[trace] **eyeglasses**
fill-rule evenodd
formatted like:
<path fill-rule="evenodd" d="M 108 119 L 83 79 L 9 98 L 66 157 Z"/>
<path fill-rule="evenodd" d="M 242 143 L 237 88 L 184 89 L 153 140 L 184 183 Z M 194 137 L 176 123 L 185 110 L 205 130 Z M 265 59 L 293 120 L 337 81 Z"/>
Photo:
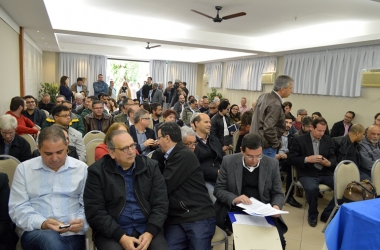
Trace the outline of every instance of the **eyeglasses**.
<path fill-rule="evenodd" d="M 306 113 L 307 114 L 304 113 L 300 113 L 300 115 L 305 116 L 308 114 Z"/>
<path fill-rule="evenodd" d="M 65 118 L 70 117 L 70 114 L 66 114 L 64 115 L 58 115 L 58 117 L 64 117 Z"/>
<path fill-rule="evenodd" d="M 236 108 L 231 109 L 237 111 L 240 109 Z"/>
<path fill-rule="evenodd" d="M 191 148 L 192 147 L 196 147 L 198 143 L 187 143 L 189 144 L 184 144 L 185 146 Z"/>
<path fill-rule="evenodd" d="M 259 155 L 257 156 L 244 156 L 246 159 L 251 160 L 258 159 L 256 160 L 261 160 L 263 157 L 263 155 Z"/>
<path fill-rule="evenodd" d="M 123 152 L 126 153 L 130 150 L 135 150 L 137 143 L 134 143 L 129 146 L 127 146 L 123 148 L 111 148 L 112 150 L 114 149 L 118 149 Z"/>
<path fill-rule="evenodd" d="M 152 118 L 148 117 L 146 118 L 142 118 L 140 119 L 150 120 Z"/>
<path fill-rule="evenodd" d="M 102 107 L 97 107 L 92 109 L 99 109 L 99 110 L 104 108 Z"/>

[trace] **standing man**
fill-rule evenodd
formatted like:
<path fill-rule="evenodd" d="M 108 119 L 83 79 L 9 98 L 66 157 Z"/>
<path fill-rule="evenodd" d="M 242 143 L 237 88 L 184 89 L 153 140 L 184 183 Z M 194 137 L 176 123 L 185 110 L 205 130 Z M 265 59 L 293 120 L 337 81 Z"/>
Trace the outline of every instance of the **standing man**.
<path fill-rule="evenodd" d="M 297 168 L 298 179 L 305 190 L 307 203 L 309 204 L 308 213 L 308 222 L 311 227 L 317 226 L 318 208 L 319 184 L 324 184 L 333 189 L 334 189 L 334 181 L 333 176 L 336 163 L 336 158 L 332 146 L 331 138 L 324 134 L 326 129 L 327 123 L 324 118 L 315 118 L 312 123 L 311 132 L 294 138 L 290 147 L 288 158 L 288 162 Z M 334 207 L 334 199 L 333 197 L 323 212 L 320 219 L 323 223 L 327 221 Z"/>
<path fill-rule="evenodd" d="M 223 147 L 222 148 L 223 151 L 226 151 L 232 147 L 233 141 L 232 137 L 233 133 L 234 132 L 229 132 L 228 128 L 230 125 L 230 121 L 226 114 L 229 112 L 230 106 L 229 102 L 224 100 L 225 101 L 222 101 L 218 107 L 218 113 L 214 115 L 212 119 L 211 120 L 211 129 L 210 134 L 215 136 L 219 139 L 220 143 Z"/>
<path fill-rule="evenodd" d="M 168 200 L 165 182 L 158 167 L 157 161 L 152 160 L 147 157 L 136 155 L 136 144 L 126 131 L 116 130 L 108 136 L 107 145 L 110 153 L 94 163 L 88 170 L 88 176 L 84 192 L 85 213 L 89 223 L 94 232 L 94 239 L 97 250 L 112 250 L 135 249 L 164 250 L 168 249 L 162 230 L 168 211 Z"/>
<path fill-rule="evenodd" d="M 86 133 L 93 130 L 98 130 L 104 132 L 102 133 L 106 133 L 108 129 L 112 124 L 113 123 L 113 119 L 112 115 L 103 113 L 104 109 L 103 104 L 101 101 L 97 100 L 92 102 L 92 108 L 93 112 L 85 116 L 83 121 Z"/>
<path fill-rule="evenodd" d="M 158 86 L 158 84 L 156 83 L 154 83 L 152 88 L 153 89 L 149 91 L 149 103 L 158 103 L 162 105 L 162 91 L 157 88 Z"/>
<path fill-rule="evenodd" d="M 108 86 L 103 80 L 103 76 L 104 75 L 100 74 L 98 76 L 98 81 L 93 83 L 94 92 L 94 96 L 99 97 L 97 96 L 101 93 L 103 93 L 107 94 L 108 92 Z"/>
<path fill-rule="evenodd" d="M 243 113 L 250 110 L 250 108 L 246 105 L 247 103 L 247 101 L 245 97 L 242 97 L 241 100 L 241 105 L 239 105 L 239 111 L 242 116 L 243 114 Z"/>
<path fill-rule="evenodd" d="M 352 121 L 353 121 L 355 117 L 355 113 L 352 111 L 347 111 L 347 113 L 345 115 L 343 120 L 335 123 L 333 126 L 331 130 L 331 135 L 330 133 L 331 138 L 348 134 L 348 132 L 350 128 L 352 125 Z"/>
<path fill-rule="evenodd" d="M 261 95 L 258 99 L 254 114 L 253 114 L 250 132 L 251 133 L 259 134 L 263 141 L 263 154 L 273 158 L 275 158 L 276 153 L 281 144 L 281 137 L 285 130 L 285 117 L 282 104 L 283 98 L 287 98 L 293 91 L 293 84 L 294 80 L 290 77 L 286 75 L 279 75 L 276 80 L 272 92 Z"/>
<path fill-rule="evenodd" d="M 9 213 L 12 220 L 21 231 L 21 244 L 24 249 L 85 249 L 85 233 L 88 228 L 84 213 L 83 198 L 83 192 L 87 175 L 87 164 L 66 155 L 68 147 L 66 138 L 61 128 L 56 126 L 52 126 L 41 131 L 38 140 L 38 148 L 41 156 L 19 164 L 15 172 L 9 202 Z"/>
<path fill-rule="evenodd" d="M 183 95 L 179 95 L 179 101 L 173 106 L 173 110 L 176 111 L 177 115 L 177 119 L 182 118 L 182 113 L 187 106 L 188 108 L 188 104 L 189 103 L 185 102 L 185 97 Z"/>
<path fill-rule="evenodd" d="M 25 117 L 22 113 L 25 109 L 26 103 L 25 105 L 25 101 L 23 98 L 16 96 L 18 97 L 13 97 L 11 100 L 10 106 L 10 110 L 5 113 L 11 115 L 16 118 L 17 122 L 17 127 L 16 132 L 18 135 L 25 134 L 31 134 L 35 139 L 39 131 L 33 122 L 29 119 Z"/>
<path fill-rule="evenodd" d="M 167 105 L 165 110 L 169 108 L 171 100 L 171 95 L 170 97 L 172 86 L 173 88 L 173 84 L 172 81 L 168 81 L 168 85 L 164 92 L 165 100 L 166 105 Z"/>
<path fill-rule="evenodd" d="M 114 81 L 112 80 L 111 79 L 110 84 L 108 89 L 108 93 L 109 97 L 115 99 L 113 100 L 117 100 L 117 91 L 115 87 L 114 86 Z"/>
<path fill-rule="evenodd" d="M 242 209 L 236 205 L 242 203 L 248 205 L 252 203 L 249 197 L 252 197 L 279 210 L 281 209 L 284 203 L 284 195 L 282 189 L 282 184 L 280 176 L 278 161 L 267 156 L 263 156 L 261 135 L 250 133 L 243 137 L 241 148 L 241 154 L 239 153 L 225 156 L 223 160 L 220 172 L 215 187 L 214 194 L 217 199 L 215 206 L 215 211 L 217 215 L 217 225 L 224 229 L 226 225 L 232 232 L 232 226 L 227 213 L 230 211 L 242 211 Z M 287 231 L 287 227 L 279 215 L 274 215 L 272 219 L 278 231 L 283 249 L 285 249 L 285 241 L 283 235 Z"/>
<path fill-rule="evenodd" d="M 73 93 L 73 95 L 78 94 L 76 93 L 81 93 L 82 90 L 86 95 L 87 97 L 89 92 L 87 86 L 87 85 L 83 83 L 83 78 L 79 77 L 77 78 L 77 82 L 71 85 L 70 89 Z"/>
<path fill-rule="evenodd" d="M 29 95 L 28 95 L 24 97 L 24 99 L 26 103 L 26 110 L 25 110 L 22 112 L 24 116 L 28 118 L 41 128 L 42 126 L 42 125 L 46 118 L 46 113 L 41 110 L 37 108 L 36 107 L 35 99 L 33 96 Z"/>
<path fill-rule="evenodd" d="M 141 93 L 143 102 L 148 102 L 149 100 L 149 93 L 151 89 L 152 91 L 152 77 L 148 77 L 147 80 L 147 84 L 143 85 Z"/>
<path fill-rule="evenodd" d="M 214 209 L 206 188 L 202 172 L 195 154 L 187 147 L 182 142 L 180 126 L 173 122 L 167 122 L 160 126 L 157 133 L 159 144 L 166 160 L 166 166 L 163 172 L 163 175 L 166 183 L 169 201 L 169 212 L 164 229 L 165 237 L 170 249 L 194 249 L 211 250 L 211 240 L 215 232 L 215 228 L 216 222 Z"/>

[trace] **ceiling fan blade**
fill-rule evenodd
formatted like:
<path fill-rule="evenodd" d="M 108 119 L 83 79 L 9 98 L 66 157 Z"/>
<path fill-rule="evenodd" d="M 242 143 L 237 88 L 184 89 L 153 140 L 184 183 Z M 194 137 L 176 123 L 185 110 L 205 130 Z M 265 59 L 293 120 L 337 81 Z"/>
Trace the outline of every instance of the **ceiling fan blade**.
<path fill-rule="evenodd" d="M 190 10 L 196 13 L 204 16 L 208 18 L 212 19 L 214 18 L 210 16 L 195 10 Z"/>
<path fill-rule="evenodd" d="M 233 14 L 226 16 L 225 16 L 221 19 L 225 20 L 238 17 L 246 15 L 246 13 L 244 12 L 241 12 Z"/>
<path fill-rule="evenodd" d="M 154 46 L 150 46 L 151 50 L 153 48 L 160 47 L 162 45 L 158 45 Z"/>

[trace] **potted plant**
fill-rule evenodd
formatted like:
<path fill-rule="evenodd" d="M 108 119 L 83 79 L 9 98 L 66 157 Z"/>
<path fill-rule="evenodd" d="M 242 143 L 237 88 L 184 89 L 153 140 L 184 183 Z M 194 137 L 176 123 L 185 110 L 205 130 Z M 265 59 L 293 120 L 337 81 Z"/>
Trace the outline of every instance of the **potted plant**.
<path fill-rule="evenodd" d="M 207 93 L 208 99 L 211 101 L 209 102 L 213 101 L 215 96 L 218 96 L 220 100 L 222 99 L 222 95 L 221 93 L 217 93 L 216 89 L 213 87 L 210 89 L 212 90 L 211 93 Z"/>
<path fill-rule="evenodd" d="M 54 104 L 56 100 L 56 97 L 59 91 L 59 87 L 58 84 L 53 82 L 54 83 L 40 83 L 41 87 L 39 91 L 39 96 L 41 100 L 43 96 L 46 93 L 50 95 L 51 99 L 51 100 Z"/>

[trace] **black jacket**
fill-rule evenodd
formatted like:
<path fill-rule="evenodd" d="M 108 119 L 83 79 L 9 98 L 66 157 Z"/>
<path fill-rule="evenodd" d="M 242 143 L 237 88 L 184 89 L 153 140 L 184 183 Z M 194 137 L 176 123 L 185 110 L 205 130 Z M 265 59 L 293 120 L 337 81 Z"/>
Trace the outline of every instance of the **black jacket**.
<path fill-rule="evenodd" d="M 217 137 L 209 135 L 207 140 L 207 144 L 204 144 L 201 139 L 197 137 L 197 145 L 194 152 L 198 159 L 200 164 L 201 169 L 202 169 L 205 181 L 215 183 L 218 176 L 218 172 L 223 159 L 223 155 L 222 146 L 219 141 Z M 212 154 L 207 153 L 211 150 Z"/>
<path fill-rule="evenodd" d="M 126 194 L 125 181 L 123 177 L 116 168 L 115 162 L 109 155 L 105 155 L 88 168 L 88 175 L 83 196 L 85 209 L 86 218 L 93 231 L 94 234 L 98 232 L 107 238 L 113 239 L 118 242 L 125 232 L 117 222 L 126 202 Z M 136 167 L 134 171 L 134 188 L 139 207 L 147 219 L 146 231 L 156 236 L 162 228 L 168 213 L 168 203 L 167 192 L 164 180 L 158 168 L 157 162 L 148 158 L 148 157 L 136 155 L 135 163 Z"/>
<path fill-rule="evenodd" d="M 359 168 L 360 164 L 360 160 L 359 143 L 356 142 L 352 143 L 348 135 L 344 136 L 341 136 L 332 138 L 332 147 L 334 151 L 334 153 L 336 157 L 337 163 L 341 162 L 343 160 L 350 160 L 354 162 Z"/>
<path fill-rule="evenodd" d="M 305 157 L 309 156 L 314 155 L 313 144 L 312 145 L 311 135 L 309 133 L 296 137 L 292 141 L 291 146 L 288 155 L 288 162 L 292 165 L 296 166 L 297 170 L 298 177 L 307 176 L 312 177 L 316 177 L 322 175 L 333 176 L 336 165 L 336 158 L 332 149 L 331 144 L 331 139 L 328 135 L 323 135 L 320 140 L 319 150 L 319 154 L 328 159 L 331 163 L 331 167 L 323 167 L 321 171 L 315 168 L 313 163 L 305 163 Z"/>
<path fill-rule="evenodd" d="M 216 136 L 219 140 L 222 145 L 229 145 L 229 143 L 226 143 L 227 141 L 225 143 L 224 128 L 223 116 L 220 115 L 218 111 L 211 119 L 211 129 L 210 134 Z M 230 126 L 230 122 L 229 118 L 225 115 L 225 118 L 227 126 L 228 127 Z"/>
<path fill-rule="evenodd" d="M 16 158 L 21 162 L 28 160 L 32 158 L 32 155 L 30 145 L 24 138 L 16 134 L 15 135 L 14 139 L 11 143 L 11 144 L 8 155 L 12 156 Z M 0 135 L 0 154 L 4 154 L 4 150 L 5 146 L 4 140 L 1 134 Z"/>
<path fill-rule="evenodd" d="M 142 151 L 140 145 L 139 146 L 138 141 L 136 129 L 134 125 L 132 125 L 129 127 L 130 133 L 135 143 L 136 141 L 137 145 L 136 147 L 140 155 L 141 153 L 142 155 Z M 147 139 L 152 139 L 156 140 L 156 136 L 154 130 L 149 128 L 144 129 L 146 130 L 145 134 Z M 151 151 L 154 151 L 155 149 L 155 148 L 150 146 Z"/>
<path fill-rule="evenodd" d="M 169 200 L 169 211 L 166 223 L 171 224 L 176 224 L 192 222 L 213 217 L 215 217 L 215 211 L 206 187 L 202 172 L 195 154 L 181 142 L 178 142 L 166 160 L 166 165 L 163 174 L 166 183 Z"/>
<path fill-rule="evenodd" d="M 46 116 L 45 112 L 37 108 L 35 108 L 34 111 L 33 119 L 32 120 L 27 110 L 23 111 L 23 115 L 28 118 L 31 119 L 34 123 L 40 127 L 42 127 L 43 122 L 46 120 Z"/>
<path fill-rule="evenodd" d="M 344 134 L 345 130 L 343 122 L 343 119 L 342 121 L 336 122 L 333 126 L 331 130 L 330 138 L 331 136 L 331 138 L 341 136 L 345 135 Z M 349 128 L 351 128 L 352 124 L 352 122 L 350 126 Z"/>
<path fill-rule="evenodd" d="M 45 110 L 49 112 L 51 114 L 52 109 L 55 105 L 55 104 L 51 102 L 47 104 L 45 104 L 41 101 L 39 101 L 38 104 L 38 108 L 41 109 Z"/>

